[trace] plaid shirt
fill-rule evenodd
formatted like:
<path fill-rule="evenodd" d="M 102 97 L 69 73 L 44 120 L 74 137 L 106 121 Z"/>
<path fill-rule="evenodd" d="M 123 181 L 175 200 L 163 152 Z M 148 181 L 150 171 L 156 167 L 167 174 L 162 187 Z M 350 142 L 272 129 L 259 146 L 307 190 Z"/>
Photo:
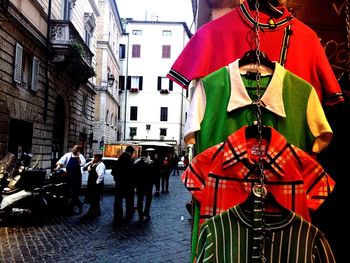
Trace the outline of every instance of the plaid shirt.
<path fill-rule="evenodd" d="M 182 175 L 182 179 L 185 186 L 200 204 L 200 224 L 206 219 L 216 215 L 246 200 L 253 184 L 259 181 L 255 173 L 258 161 L 258 156 L 254 154 L 254 148 L 257 144 L 255 139 L 247 139 L 245 133 L 246 125 L 228 137 L 226 141 L 210 148 L 195 157 Z M 335 183 L 318 163 L 308 154 L 302 150 L 288 143 L 285 138 L 271 127 L 271 137 L 267 143 L 263 144 L 265 148 L 265 153 L 261 158 L 264 166 L 265 186 L 275 197 L 280 204 L 310 221 L 309 209 L 316 210 L 333 189 Z"/>

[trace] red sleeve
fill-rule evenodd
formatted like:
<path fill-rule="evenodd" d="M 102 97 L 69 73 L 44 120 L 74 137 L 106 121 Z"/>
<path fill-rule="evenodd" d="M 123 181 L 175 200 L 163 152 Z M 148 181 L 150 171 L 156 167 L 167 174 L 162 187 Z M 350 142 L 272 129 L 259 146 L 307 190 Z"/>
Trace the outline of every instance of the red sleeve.
<path fill-rule="evenodd" d="M 186 188 L 192 195 L 197 201 L 201 202 L 202 198 L 202 192 L 205 187 L 209 172 L 211 165 L 211 148 L 210 148 L 195 157 L 194 158 L 189 165 L 182 175 L 182 180 Z"/>
<path fill-rule="evenodd" d="M 302 173 L 308 206 L 308 208 L 314 211 L 320 206 L 333 190 L 335 185 L 335 181 L 328 175 L 320 164 L 313 158 L 309 154 L 299 149 L 295 149 L 300 157 L 302 164 Z"/>

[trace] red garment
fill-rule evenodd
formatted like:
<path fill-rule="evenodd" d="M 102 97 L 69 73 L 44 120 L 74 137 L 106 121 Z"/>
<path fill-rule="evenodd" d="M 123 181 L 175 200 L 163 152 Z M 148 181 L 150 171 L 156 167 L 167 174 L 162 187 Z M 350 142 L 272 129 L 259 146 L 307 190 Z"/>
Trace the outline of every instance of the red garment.
<path fill-rule="evenodd" d="M 200 220 L 201 224 L 206 218 L 214 216 L 246 200 L 251 190 L 251 185 L 258 181 L 254 172 L 256 168 L 257 157 L 254 153 L 255 138 L 247 140 L 245 136 L 246 125 L 228 137 L 225 142 L 209 148 L 195 157 L 182 175 L 182 179 L 185 186 L 200 204 Z M 309 209 L 313 210 L 317 209 L 333 189 L 335 183 L 317 162 L 305 152 L 295 146 L 289 144 L 284 137 L 271 127 L 271 138 L 268 143 L 264 145 L 266 151 L 262 159 L 264 164 L 265 186 L 275 197 L 278 202 L 285 207 L 294 211 L 305 219 L 310 221 Z"/>
<path fill-rule="evenodd" d="M 267 15 L 263 13 L 259 13 L 259 18 L 261 29 L 260 34 L 261 44 L 260 49 L 265 52 L 272 61 L 278 61 L 290 71 L 313 85 L 316 90 L 321 102 L 328 105 L 335 104 L 344 100 L 340 87 L 331 67 L 318 37 L 314 31 L 299 20 L 293 17 L 291 13 L 285 7 L 281 7 L 284 13 L 283 16 L 277 19 L 272 19 Z M 234 9 L 227 14 L 204 25 L 195 33 L 175 62 L 166 76 L 185 88 L 188 86 L 191 80 L 201 78 L 230 63 L 243 56 L 248 50 L 255 49 L 255 44 L 253 30 L 253 23 L 255 15 L 255 11 L 250 11 L 246 0 L 245 3 Z"/>

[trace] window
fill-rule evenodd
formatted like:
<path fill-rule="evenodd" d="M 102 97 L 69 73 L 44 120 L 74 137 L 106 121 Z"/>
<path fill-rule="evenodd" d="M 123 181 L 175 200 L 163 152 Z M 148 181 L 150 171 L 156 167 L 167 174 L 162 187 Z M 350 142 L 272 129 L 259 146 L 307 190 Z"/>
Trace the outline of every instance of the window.
<path fill-rule="evenodd" d="M 142 90 L 143 81 L 143 77 L 141 76 L 128 76 L 127 83 L 127 90 L 130 90 L 130 92 L 137 92 L 141 90 Z"/>
<path fill-rule="evenodd" d="M 163 45 L 162 48 L 162 58 L 170 58 L 171 54 L 171 46 L 169 45 Z"/>
<path fill-rule="evenodd" d="M 96 22 L 93 13 L 84 13 L 84 25 L 85 35 L 85 39 L 84 39 L 87 46 L 90 47 L 91 41 L 91 39 L 93 35 L 94 30 L 96 26 Z"/>
<path fill-rule="evenodd" d="M 158 81 L 157 90 L 161 92 L 162 93 L 168 93 L 168 92 L 173 90 L 173 81 L 166 77 L 158 77 Z"/>
<path fill-rule="evenodd" d="M 64 1 L 63 6 L 63 19 L 66 20 L 70 20 L 72 16 L 73 2 L 72 0 L 62 0 Z"/>
<path fill-rule="evenodd" d="M 167 121 L 168 119 L 168 107 L 161 107 L 160 120 L 161 121 Z"/>
<path fill-rule="evenodd" d="M 30 87 L 32 91 L 37 91 L 38 89 L 39 72 L 40 62 L 38 58 L 34 57 L 32 61 L 31 77 L 30 80 Z"/>
<path fill-rule="evenodd" d="M 135 127 L 130 127 L 130 129 L 129 133 L 130 137 L 133 137 L 137 135 L 137 128 Z"/>
<path fill-rule="evenodd" d="M 32 60 L 28 53 L 24 51 L 23 50 L 22 67 L 22 73 L 21 75 L 22 79 L 22 83 L 21 83 L 23 88 L 27 88 L 28 87 L 31 80 L 31 74 Z"/>
<path fill-rule="evenodd" d="M 171 36 L 172 35 L 172 31 L 170 30 L 163 30 L 162 32 L 162 36 Z"/>
<path fill-rule="evenodd" d="M 121 76 L 120 74 L 119 79 L 119 88 L 120 90 L 124 90 L 125 88 L 125 76 Z"/>
<path fill-rule="evenodd" d="M 142 35 L 142 30 L 132 30 L 132 35 Z"/>
<path fill-rule="evenodd" d="M 132 58 L 140 58 L 140 53 L 141 45 L 137 44 L 133 45 L 132 46 Z"/>
<path fill-rule="evenodd" d="M 120 113 L 121 108 L 122 107 L 118 106 L 118 110 L 117 119 L 120 120 L 121 112 Z"/>
<path fill-rule="evenodd" d="M 138 121 L 137 120 L 137 110 L 138 112 L 137 106 L 131 106 L 130 109 L 130 120 Z"/>
<path fill-rule="evenodd" d="M 165 128 L 160 128 L 160 136 L 166 136 L 167 134 L 167 129 Z"/>
<path fill-rule="evenodd" d="M 126 45 L 124 44 L 120 44 L 119 47 L 119 58 L 121 59 L 125 59 L 126 57 Z"/>
<path fill-rule="evenodd" d="M 85 117 L 87 116 L 88 110 L 87 111 L 88 107 L 88 95 L 85 94 L 83 97 L 82 108 L 82 112 Z"/>
<path fill-rule="evenodd" d="M 146 130 L 150 130 L 151 129 L 151 125 L 150 124 L 146 124 Z"/>
<path fill-rule="evenodd" d="M 22 76 L 23 58 L 23 47 L 19 44 L 17 42 L 15 52 L 14 70 L 14 76 L 13 74 L 14 82 L 16 82 L 18 84 L 22 84 Z"/>
<path fill-rule="evenodd" d="M 113 119 L 114 115 L 113 117 L 114 114 L 112 112 L 111 116 L 110 123 L 113 128 L 114 122 L 113 124 L 114 117 Z"/>
<path fill-rule="evenodd" d="M 85 39 L 84 39 L 87 46 L 90 47 L 90 41 L 92 36 L 91 32 L 90 32 L 87 30 L 85 30 Z"/>
<path fill-rule="evenodd" d="M 28 52 L 25 51 L 21 45 L 17 43 L 15 49 L 15 54 L 14 69 L 13 78 L 14 82 L 23 87 L 29 88 L 33 91 L 38 91 L 39 76 L 40 60 L 36 57 L 31 57 Z"/>
<path fill-rule="evenodd" d="M 107 109 L 105 119 L 105 124 L 108 124 L 109 113 L 109 109 L 108 111 Z"/>

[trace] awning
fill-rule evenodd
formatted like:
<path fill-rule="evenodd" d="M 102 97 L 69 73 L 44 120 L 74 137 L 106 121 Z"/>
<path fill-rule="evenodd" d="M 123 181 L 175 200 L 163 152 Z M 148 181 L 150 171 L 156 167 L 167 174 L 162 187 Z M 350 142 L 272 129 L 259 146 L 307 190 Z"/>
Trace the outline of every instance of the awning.
<path fill-rule="evenodd" d="M 165 147 L 169 147 L 173 148 L 175 146 L 166 143 L 155 141 L 144 141 L 146 142 L 141 142 L 136 145 L 145 146 L 154 146 Z"/>

